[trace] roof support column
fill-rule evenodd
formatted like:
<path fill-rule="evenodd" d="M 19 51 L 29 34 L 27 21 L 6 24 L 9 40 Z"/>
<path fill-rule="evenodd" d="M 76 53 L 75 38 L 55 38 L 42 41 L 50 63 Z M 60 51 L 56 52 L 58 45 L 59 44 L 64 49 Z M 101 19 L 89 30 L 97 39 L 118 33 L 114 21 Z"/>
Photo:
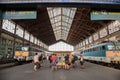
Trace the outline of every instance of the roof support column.
<path fill-rule="evenodd" d="M 35 42 L 34 37 L 33 35 L 33 41 L 31 43 L 32 46 L 34 46 L 34 40 Z"/>
<path fill-rule="evenodd" d="M 100 31 L 98 31 L 98 39 L 99 41 L 97 42 L 101 42 L 100 37 Z"/>
<path fill-rule="evenodd" d="M 88 45 L 90 45 L 90 41 L 88 37 Z"/>
<path fill-rule="evenodd" d="M 108 24 L 106 28 L 107 32 L 107 35 L 109 35 L 109 31 Z M 108 41 L 110 41 L 109 38 L 108 36 Z"/>
<path fill-rule="evenodd" d="M 87 48 L 86 40 L 84 41 L 85 45 L 85 48 Z"/>
<path fill-rule="evenodd" d="M 38 37 L 37 40 L 37 47 L 39 47 L 38 42 Z"/>
<path fill-rule="evenodd" d="M 1 40 L 2 36 L 1 38 L 2 28 L 2 21 L 3 23 L 2 17 L 2 13 L 0 9 L 0 43 L 1 45 Z"/>
<path fill-rule="evenodd" d="M 15 22 L 15 27 L 14 34 L 13 38 L 14 36 L 13 47 L 13 59 L 14 57 L 16 44 L 16 36 L 17 24 Z"/>
<path fill-rule="evenodd" d="M 2 35 L 2 26 L 3 22 L 2 17 L 2 11 L 0 9 L 0 52 L 1 50 L 2 38 L 1 33 Z M 2 53 L 2 57 L 4 54 L 5 53 Z"/>
<path fill-rule="evenodd" d="M 91 34 L 92 39 L 92 43 L 93 45 L 95 41 L 94 40 L 93 34 L 92 36 Z"/>
<path fill-rule="evenodd" d="M 24 28 L 23 37 L 23 47 L 25 44 L 25 30 Z"/>
<path fill-rule="evenodd" d="M 30 43 L 31 37 L 31 33 L 29 36 L 29 46 L 31 45 L 31 41 Z"/>

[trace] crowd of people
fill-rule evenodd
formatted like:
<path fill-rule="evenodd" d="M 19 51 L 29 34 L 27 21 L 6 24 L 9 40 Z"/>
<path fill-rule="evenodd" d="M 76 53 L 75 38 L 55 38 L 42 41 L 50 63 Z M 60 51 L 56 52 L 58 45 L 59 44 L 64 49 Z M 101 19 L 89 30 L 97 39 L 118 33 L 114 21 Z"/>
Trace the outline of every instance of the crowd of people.
<path fill-rule="evenodd" d="M 38 53 L 36 53 L 33 59 L 34 63 L 34 71 L 38 71 L 36 70 L 39 69 L 41 67 L 41 63 L 42 64 L 44 59 L 45 59 L 49 60 L 51 69 L 54 71 L 55 70 L 57 70 L 57 66 L 58 60 L 56 54 L 51 54 L 49 57 L 48 54 L 45 58 L 45 55 L 44 57 L 42 53 L 39 57 Z M 72 55 L 72 59 L 70 61 L 70 56 L 68 53 L 65 57 L 64 55 L 64 61 L 65 63 L 64 68 L 65 70 L 69 70 L 71 67 L 75 67 L 77 62 L 81 63 L 80 64 L 80 68 L 82 68 L 83 70 L 84 66 L 84 59 L 82 54 L 81 53 L 79 57 L 75 55 Z"/>

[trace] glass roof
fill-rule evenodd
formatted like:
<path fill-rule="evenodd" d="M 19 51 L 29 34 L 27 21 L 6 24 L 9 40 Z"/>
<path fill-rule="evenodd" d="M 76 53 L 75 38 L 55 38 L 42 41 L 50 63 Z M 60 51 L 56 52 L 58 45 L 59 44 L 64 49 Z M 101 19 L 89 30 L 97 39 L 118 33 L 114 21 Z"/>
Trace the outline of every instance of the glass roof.
<path fill-rule="evenodd" d="M 74 47 L 64 42 L 60 41 L 61 42 L 58 42 L 50 46 L 49 47 L 49 51 L 74 51 Z"/>
<path fill-rule="evenodd" d="M 52 26 L 56 39 L 57 40 L 61 39 L 66 40 L 68 35 L 68 33 L 72 24 L 72 22 L 74 18 L 76 10 L 76 8 L 62 8 L 56 7 L 58 8 L 49 7 L 47 8 L 49 16 Z"/>

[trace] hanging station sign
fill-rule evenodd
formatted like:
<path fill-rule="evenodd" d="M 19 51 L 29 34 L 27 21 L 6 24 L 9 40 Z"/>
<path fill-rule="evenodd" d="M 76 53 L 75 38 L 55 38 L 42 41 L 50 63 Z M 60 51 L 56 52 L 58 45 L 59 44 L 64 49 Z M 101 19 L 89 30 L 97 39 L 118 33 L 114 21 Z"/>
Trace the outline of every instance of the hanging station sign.
<path fill-rule="evenodd" d="M 91 14 L 91 20 L 120 20 L 120 12 L 114 12 L 100 11 L 92 11 Z"/>
<path fill-rule="evenodd" d="M 36 19 L 36 11 L 2 11 L 2 19 Z"/>

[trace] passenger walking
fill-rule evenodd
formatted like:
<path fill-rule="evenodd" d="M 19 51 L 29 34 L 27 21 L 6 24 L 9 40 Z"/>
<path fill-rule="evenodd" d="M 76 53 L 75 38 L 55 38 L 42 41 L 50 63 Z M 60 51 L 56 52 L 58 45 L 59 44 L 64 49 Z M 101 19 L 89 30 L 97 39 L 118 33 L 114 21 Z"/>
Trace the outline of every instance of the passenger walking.
<path fill-rule="evenodd" d="M 56 60 L 56 55 L 54 53 L 51 57 L 52 64 L 51 62 L 51 64 L 52 68 L 50 69 L 54 70 L 52 71 L 57 70 L 57 68 L 56 63 L 57 65 Z"/>
<path fill-rule="evenodd" d="M 47 54 L 46 58 L 48 62 L 49 59 L 49 56 Z"/>
<path fill-rule="evenodd" d="M 43 54 L 41 54 L 39 58 L 41 65 L 43 62 Z"/>
<path fill-rule="evenodd" d="M 38 71 L 37 70 L 40 66 L 38 53 L 35 53 L 35 55 L 33 59 L 34 63 L 34 71 Z"/>
<path fill-rule="evenodd" d="M 75 55 L 72 55 L 72 67 L 75 67 L 75 64 L 78 59 L 79 58 Z"/>
<path fill-rule="evenodd" d="M 69 55 L 68 53 L 64 58 L 65 58 L 65 68 L 67 71 L 70 67 Z"/>
<path fill-rule="evenodd" d="M 82 68 L 83 70 L 84 66 L 84 59 L 82 54 L 80 54 L 80 59 L 79 57 L 80 63 L 80 68 Z"/>
<path fill-rule="evenodd" d="M 50 68 L 51 66 L 52 60 L 51 59 L 52 55 L 49 56 Z"/>

